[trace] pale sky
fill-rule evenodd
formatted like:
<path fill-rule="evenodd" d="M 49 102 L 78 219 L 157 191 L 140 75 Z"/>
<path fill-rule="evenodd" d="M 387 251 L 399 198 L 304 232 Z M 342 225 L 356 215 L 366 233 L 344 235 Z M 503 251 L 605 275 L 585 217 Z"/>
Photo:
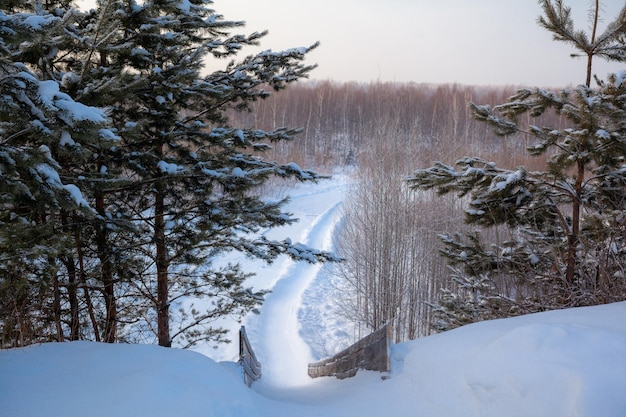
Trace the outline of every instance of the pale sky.
<path fill-rule="evenodd" d="M 583 83 L 585 79 L 585 60 L 569 57 L 574 50 L 566 44 L 552 41 L 552 35 L 535 23 L 542 10 L 536 0 L 322 0 L 312 1 L 290 0 L 214 0 L 214 9 L 228 20 L 247 21 L 243 33 L 269 30 L 269 35 L 262 40 L 260 50 L 279 50 L 309 45 L 320 40 L 321 46 L 309 55 L 306 62 L 320 65 L 311 74 L 312 79 L 344 81 L 390 81 L 428 83 L 457 83 L 479 85 L 499 85 L 508 84 L 553 87 Z M 587 15 L 591 0 L 565 0 L 565 4 L 572 7 L 578 29 L 587 29 L 590 25 Z M 604 24 L 613 20 L 624 1 L 620 0 L 604 0 Z M 603 78 L 610 72 L 626 69 L 626 65 L 612 64 L 597 60 L 593 71 Z M 243 50 L 247 55 L 255 50 Z"/>

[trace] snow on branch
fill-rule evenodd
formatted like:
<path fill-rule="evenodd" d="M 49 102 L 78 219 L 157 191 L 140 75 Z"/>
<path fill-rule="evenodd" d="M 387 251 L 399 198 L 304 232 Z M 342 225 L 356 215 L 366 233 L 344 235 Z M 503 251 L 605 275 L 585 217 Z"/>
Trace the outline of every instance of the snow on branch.
<path fill-rule="evenodd" d="M 73 184 L 63 184 L 57 171 L 49 164 L 45 163 L 41 163 L 35 167 L 37 173 L 46 185 L 53 189 L 64 191 L 75 204 L 80 207 L 90 208 L 89 204 L 82 194 L 79 188 Z"/>
<path fill-rule="evenodd" d="M 64 93 L 60 92 L 57 81 L 47 80 L 38 82 L 38 86 L 37 97 L 45 107 L 49 110 L 58 112 L 58 117 L 65 122 L 68 126 L 73 127 L 76 121 L 85 121 L 97 124 L 106 122 L 107 118 L 105 112 L 100 109 L 82 104 L 73 100 L 70 96 Z M 20 73 L 31 77 L 30 74 Z"/>

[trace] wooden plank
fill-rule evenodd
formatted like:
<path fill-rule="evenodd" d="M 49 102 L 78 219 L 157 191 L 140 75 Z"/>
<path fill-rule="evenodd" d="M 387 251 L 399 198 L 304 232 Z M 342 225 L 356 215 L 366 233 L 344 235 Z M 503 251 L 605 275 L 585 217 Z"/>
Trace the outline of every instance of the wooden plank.
<path fill-rule="evenodd" d="M 245 326 L 241 326 L 239 334 L 239 361 L 242 366 L 244 381 L 249 388 L 254 381 L 258 380 L 261 376 L 261 365 L 253 351 L 245 330 Z"/>
<path fill-rule="evenodd" d="M 324 376 L 334 376 L 341 379 L 354 376 L 359 369 L 363 369 L 384 372 L 388 372 L 390 368 L 389 348 L 393 330 L 390 324 L 382 327 L 382 328 L 363 338 L 348 348 L 328 359 L 315 363 L 309 364 L 308 371 L 309 376 L 313 378 Z"/>

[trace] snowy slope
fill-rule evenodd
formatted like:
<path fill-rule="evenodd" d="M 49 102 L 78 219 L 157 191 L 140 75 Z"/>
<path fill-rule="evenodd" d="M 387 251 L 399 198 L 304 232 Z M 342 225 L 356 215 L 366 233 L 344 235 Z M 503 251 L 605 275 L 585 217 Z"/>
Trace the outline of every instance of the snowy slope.
<path fill-rule="evenodd" d="M 243 268 L 257 275 L 248 282 L 256 289 L 271 289 L 261 309 L 261 315 L 250 314 L 240 323 L 225 318 L 220 324 L 230 330 L 229 339 L 236 341 L 239 327 L 244 324 L 256 354 L 263 365 L 265 383 L 290 386 L 308 382 L 307 363 L 335 353 L 353 342 L 351 325 L 336 315 L 334 307 L 339 298 L 329 280 L 333 279 L 331 265 L 313 265 L 301 262 L 296 263 L 286 257 L 280 258 L 271 265 L 234 255 L 225 258 L 223 262 L 240 262 Z M 300 220 L 291 226 L 269 230 L 264 233 L 268 239 L 280 240 L 288 238 L 318 249 L 332 251 L 332 236 L 342 215 L 342 202 L 349 186 L 348 175 L 344 173 L 337 173 L 330 179 L 321 180 L 318 184 L 308 183 L 296 185 L 289 193 L 290 201 L 284 209 Z M 208 344 L 196 346 L 192 349 L 219 361 L 237 361 L 238 350 L 236 342 L 215 350 Z M 305 292 L 312 293 L 303 298 Z"/>
<path fill-rule="evenodd" d="M 244 319 L 252 343 L 263 365 L 264 377 L 249 389 L 244 385 L 236 361 L 236 343 L 213 350 L 209 345 L 196 347 L 200 353 L 152 346 L 112 345 L 84 342 L 42 345 L 0 352 L 0 417 L 58 416 L 69 417 L 149 416 L 153 417 L 294 416 L 409 416 L 440 417 L 503 416 L 563 417 L 576 416 L 621 417 L 626 415 L 626 303 L 551 312 L 503 320 L 479 323 L 392 347 L 392 378 L 383 381 L 376 372 L 360 372 L 355 378 L 341 381 L 331 378 L 307 379 L 305 363 L 338 350 L 351 341 L 352 329 L 336 313 L 340 298 L 332 284 L 332 272 L 327 266 L 296 264 L 284 258 L 269 266 L 244 259 L 228 259 L 240 261 L 258 274 L 251 283 L 257 288 L 273 288 L 259 316 L 251 315 Z M 334 179 L 315 185 L 297 186 L 288 209 L 302 220 L 289 228 L 267 232 L 270 238 L 286 237 L 324 249 L 332 249 L 332 236 L 341 217 L 341 202 L 348 186 L 345 176 L 337 175 Z M 235 332 L 240 324 L 233 320 L 223 322 Z"/>
<path fill-rule="evenodd" d="M 48 344 L 0 352 L 0 414 L 4 417 L 110 417 L 114 416 L 189 417 L 261 416 L 276 417 L 309 416 L 346 417 L 381 416 L 470 417 L 474 416 L 513 417 L 621 417 L 626 415 L 626 326 L 626 302 L 609 305 L 552 312 L 471 325 L 445 333 L 394 346 L 391 378 L 383 381 L 376 372 L 360 372 L 355 378 L 341 381 L 331 378 L 320 378 L 300 387 L 272 387 L 263 383 L 250 390 L 243 384 L 239 371 L 234 363 L 218 363 L 197 353 L 154 346 L 110 345 L 87 342 Z"/>

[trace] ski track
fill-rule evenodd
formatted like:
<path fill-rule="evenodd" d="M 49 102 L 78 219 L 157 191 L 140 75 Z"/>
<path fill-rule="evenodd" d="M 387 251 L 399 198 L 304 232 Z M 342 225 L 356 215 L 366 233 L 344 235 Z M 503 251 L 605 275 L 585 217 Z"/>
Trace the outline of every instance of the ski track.
<path fill-rule="evenodd" d="M 231 253 L 216 261 L 214 265 L 224 265 L 229 262 L 242 264 L 243 270 L 256 274 L 246 283 L 253 288 L 271 290 L 261 307 L 259 315 L 250 313 L 241 320 L 231 317 L 222 317 L 213 324 L 227 329 L 229 338 L 233 343 L 214 346 L 210 343 L 200 343 L 192 349 L 217 361 L 237 362 L 239 353 L 237 335 L 239 327 L 244 324 L 253 349 L 262 365 L 263 378 L 259 382 L 271 390 L 272 386 L 295 387 L 312 381 L 307 374 L 307 363 L 319 359 L 319 340 L 324 345 L 336 324 L 319 315 L 318 310 L 324 308 L 319 300 L 303 300 L 303 297 L 319 297 L 322 292 L 327 298 L 332 296 L 324 286 L 330 265 L 295 262 L 285 256 L 270 264 Z M 323 180 L 316 184 L 302 184 L 291 190 L 289 202 L 285 205 L 284 210 L 300 220 L 291 225 L 266 230 L 260 233 L 271 240 L 281 240 L 288 238 L 313 248 L 332 252 L 332 235 L 340 220 L 342 213 L 341 207 L 349 183 L 345 174 L 341 173 L 328 180 Z M 208 300 L 193 300 L 196 308 L 201 308 Z"/>
<path fill-rule="evenodd" d="M 307 288 L 314 282 L 321 268 L 321 264 L 310 264 L 303 262 L 295 262 L 287 260 L 288 266 L 281 268 L 281 275 L 263 305 L 260 315 L 249 320 L 254 348 L 263 368 L 263 384 L 275 386 L 295 386 L 307 384 L 311 381 L 307 374 L 307 364 L 312 361 L 311 350 L 300 335 L 301 326 L 298 313 L 302 305 L 302 297 Z M 339 201 L 317 217 L 302 234 L 300 241 L 309 246 L 324 250 L 330 250 L 332 233 L 341 213 L 342 202 Z"/>

